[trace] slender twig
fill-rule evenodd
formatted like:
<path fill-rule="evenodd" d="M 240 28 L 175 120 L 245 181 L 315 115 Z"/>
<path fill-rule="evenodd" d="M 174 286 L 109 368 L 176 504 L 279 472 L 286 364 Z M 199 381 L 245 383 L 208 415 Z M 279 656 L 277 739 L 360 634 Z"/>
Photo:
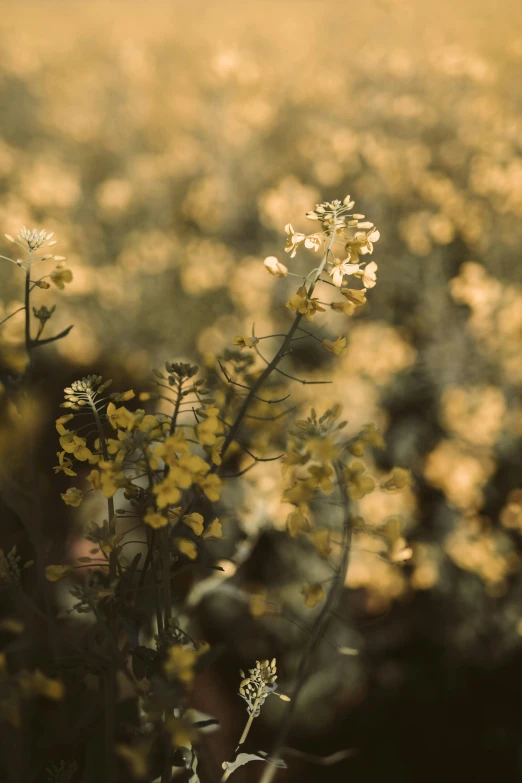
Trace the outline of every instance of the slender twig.
<path fill-rule="evenodd" d="M 244 400 L 233 424 L 225 439 L 221 451 L 221 456 L 223 459 L 230 445 L 235 438 L 245 416 L 252 401 L 257 398 L 257 393 L 271 374 L 273 370 L 277 367 L 289 347 L 293 337 L 298 328 L 303 317 L 301 313 L 297 313 L 291 326 L 286 336 L 275 355 L 254 383 Z M 318 280 L 326 265 L 331 248 L 335 239 L 336 231 L 334 227 L 329 242 L 320 265 L 315 274 L 307 291 L 307 298 L 311 297 Z M 218 470 L 217 466 L 211 470 Z"/>
<path fill-rule="evenodd" d="M 337 463 L 335 467 L 339 482 L 339 490 L 345 506 L 343 529 L 343 547 L 337 573 L 320 613 L 316 619 L 314 625 L 306 643 L 298 666 L 295 683 L 291 696 L 291 700 L 288 704 L 286 714 L 274 741 L 271 756 L 272 760 L 278 758 L 286 742 L 291 726 L 300 693 L 305 683 L 308 673 L 308 666 L 321 640 L 330 615 L 335 608 L 344 586 L 348 569 L 351 546 L 352 530 L 349 500 L 346 488 L 342 481 L 341 466 Z M 271 783 L 276 773 L 278 768 L 272 764 L 268 764 L 263 773 L 260 783 Z"/>

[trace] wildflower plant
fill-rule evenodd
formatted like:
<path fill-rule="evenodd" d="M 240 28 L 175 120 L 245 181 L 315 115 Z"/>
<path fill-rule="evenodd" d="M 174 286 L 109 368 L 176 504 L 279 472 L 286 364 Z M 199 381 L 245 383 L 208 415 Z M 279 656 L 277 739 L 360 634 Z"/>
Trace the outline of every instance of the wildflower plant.
<path fill-rule="evenodd" d="M 171 780 L 174 766 L 186 768 L 193 783 L 198 781 L 198 746 L 205 723 L 191 715 L 191 690 L 199 671 L 212 659 L 207 642 L 191 638 L 184 615 L 183 595 L 177 595 L 174 579 L 183 572 L 219 568 L 208 564 L 207 541 L 225 536 L 223 489 L 226 481 L 239 478 L 262 462 L 280 461 L 287 485 L 283 499 L 290 507 L 286 529 L 297 547 L 304 543 L 334 570 L 324 582 L 305 583 L 301 589 L 305 610 L 315 610 L 289 697 L 276 693 L 276 660 L 258 662 L 242 679 L 238 694 L 246 702 L 248 719 L 232 760 L 223 763 L 225 781 L 240 766 L 254 760 L 267 763 L 262 783 L 267 783 L 284 763 L 281 758 L 293 715 L 312 660 L 345 584 L 353 535 L 365 528 L 355 504 L 374 490 L 378 482 L 366 472 L 365 452 L 384 443 L 372 423 L 347 438 L 338 403 L 319 415 L 313 407 L 308 418 L 291 419 L 294 409 L 285 405 L 287 379 L 305 385 L 329 382 L 297 378 L 283 366 L 297 341 L 313 340 L 338 357 L 347 350 L 347 337 L 320 338 L 310 330 L 317 315 L 329 309 L 351 316 L 365 304 L 367 291 L 375 286 L 377 265 L 367 261 L 380 234 L 364 216 L 354 212 L 351 198 L 319 204 L 306 217 L 319 228 L 308 236 L 286 225 L 286 249 L 291 261 L 302 247 L 313 251 L 320 261 L 306 276 L 293 273 L 273 255 L 263 262 L 268 273 L 282 279 L 298 276 L 300 284 L 285 304 L 292 321 L 283 334 L 238 335 L 227 350 L 210 365 L 207 379 L 190 363 L 167 361 L 163 369 L 154 370 L 147 391 L 111 391 L 113 382 L 93 373 L 74 381 L 64 391 L 63 412 L 56 420 L 58 447 L 54 471 L 72 481 L 60 498 L 74 510 L 96 495 L 106 507 L 101 516 L 85 525 L 84 537 L 93 547 L 76 562 L 44 564 L 47 583 L 64 582 L 73 602 L 59 614 L 59 622 L 74 629 L 83 614 L 95 619 L 96 643 L 79 649 L 74 657 L 104 693 L 105 780 L 117 781 L 124 762 L 137 778 Z M 9 259 L 25 271 L 26 351 L 66 336 L 68 330 L 46 340 L 40 337 L 55 308 L 40 307 L 32 312 L 40 325 L 34 338 L 30 329 L 30 295 L 34 287 L 47 288 L 46 276 L 60 289 L 73 278 L 62 259 L 46 252 L 56 241 L 44 231 L 22 229 L 16 238 L 6 237 L 26 252 L 26 259 Z M 242 747 L 267 698 L 273 693 L 289 703 L 271 752 L 242 753 Z M 140 711 L 127 742 L 118 740 L 118 699 L 124 681 Z M 271 456 L 258 433 L 271 434 L 288 419 L 285 453 Z M 397 563 L 407 559 L 408 548 L 398 523 L 393 528 L 391 559 Z M 388 491 L 400 490 L 410 482 L 409 472 L 398 467 L 382 486 Z M 34 265 L 52 259 L 59 262 L 54 272 L 35 281 Z M 153 594 L 153 619 L 144 615 L 138 600 L 143 589 Z M 4 560 L 5 580 L 21 568 L 14 549 Z M 335 289 L 341 298 L 326 305 L 319 295 L 326 285 Z M 237 457 L 249 459 L 246 467 L 232 472 Z M 277 343 L 269 357 L 259 346 Z M 57 685 L 53 699 L 64 695 Z"/>

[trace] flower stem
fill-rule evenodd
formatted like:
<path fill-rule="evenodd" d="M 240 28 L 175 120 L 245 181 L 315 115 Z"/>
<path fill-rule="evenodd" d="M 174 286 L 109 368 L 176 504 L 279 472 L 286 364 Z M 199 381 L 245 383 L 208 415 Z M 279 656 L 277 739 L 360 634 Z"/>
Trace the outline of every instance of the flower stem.
<path fill-rule="evenodd" d="M 234 439 L 238 431 L 244 417 L 253 399 L 255 399 L 259 390 L 267 379 L 277 367 L 287 351 L 303 317 L 301 313 L 297 313 L 293 322 L 286 336 L 275 355 L 255 382 L 244 400 L 234 422 L 231 427 L 226 437 L 221 450 L 221 457 L 223 459 L 230 445 Z M 335 240 L 336 230 L 334 224 L 329 242 L 320 265 L 315 272 L 314 276 L 307 291 L 307 298 L 311 297 L 319 278 L 325 267 L 333 244 Z M 213 466 L 212 472 L 218 470 L 217 466 Z"/>
<path fill-rule="evenodd" d="M 308 665 L 324 635 L 325 628 L 331 613 L 334 609 L 342 592 L 346 579 L 348 569 L 351 546 L 352 529 L 349 499 L 340 465 L 335 465 L 341 497 L 345 511 L 343 527 L 343 539 L 341 556 L 338 569 L 322 609 L 315 622 L 304 648 L 298 667 L 295 683 L 285 717 L 278 732 L 270 755 L 271 759 L 277 759 L 285 745 L 295 711 L 298 698 L 306 680 L 308 671 Z M 267 764 L 259 783 L 271 783 L 279 768 L 273 764 Z"/>

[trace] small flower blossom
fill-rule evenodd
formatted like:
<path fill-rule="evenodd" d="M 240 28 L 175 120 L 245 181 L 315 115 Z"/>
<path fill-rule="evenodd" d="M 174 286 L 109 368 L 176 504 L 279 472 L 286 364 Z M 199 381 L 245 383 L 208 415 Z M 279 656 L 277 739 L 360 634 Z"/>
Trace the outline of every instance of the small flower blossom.
<path fill-rule="evenodd" d="M 372 261 L 359 271 L 355 273 L 357 277 L 360 277 L 365 288 L 366 289 L 375 287 L 376 283 L 376 272 L 379 266 L 374 262 Z"/>
<path fill-rule="evenodd" d="M 55 284 L 58 289 L 63 290 L 66 284 L 72 282 L 73 278 L 73 274 L 71 270 L 67 268 L 62 264 L 60 264 L 51 272 L 50 277 L 51 281 Z"/>
<path fill-rule="evenodd" d="M 290 257 L 294 258 L 296 254 L 297 248 L 304 243 L 306 239 L 306 235 L 301 233 L 296 233 L 290 223 L 285 226 L 285 233 L 287 234 L 287 238 L 285 248 L 285 252 L 290 253 Z"/>
<path fill-rule="evenodd" d="M 339 337 L 333 342 L 327 339 L 322 340 L 322 345 L 328 350 L 338 356 L 341 356 L 345 354 L 347 349 L 347 341 L 345 337 Z"/>
<path fill-rule="evenodd" d="M 283 264 L 274 256 L 268 256 L 264 261 L 264 265 L 268 272 L 272 275 L 279 277 L 284 277 L 288 275 L 288 268 Z"/>
<path fill-rule="evenodd" d="M 232 344 L 239 346 L 241 350 L 244 348 L 252 348 L 259 342 L 259 338 L 255 337 L 243 336 L 237 336 L 232 340 Z"/>
<path fill-rule="evenodd" d="M 69 487 L 66 492 L 61 494 L 61 497 L 65 504 L 69 506 L 76 507 L 80 506 L 83 499 L 85 493 L 79 489 L 75 487 Z"/>
<path fill-rule="evenodd" d="M 342 285 L 343 281 L 345 275 L 351 275 L 356 274 L 359 270 L 359 265 L 357 264 L 350 263 L 348 259 L 342 260 L 335 257 L 332 268 L 327 273 L 332 277 L 332 281 L 339 289 Z"/>

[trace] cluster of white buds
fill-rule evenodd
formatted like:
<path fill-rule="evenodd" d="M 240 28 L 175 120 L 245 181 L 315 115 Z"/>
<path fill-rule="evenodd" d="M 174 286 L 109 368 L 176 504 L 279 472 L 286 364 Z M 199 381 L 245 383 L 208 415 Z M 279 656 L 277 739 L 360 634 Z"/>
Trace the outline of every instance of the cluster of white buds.
<path fill-rule="evenodd" d="M 249 669 L 248 677 L 241 669 L 240 673 L 243 678 L 239 687 L 239 694 L 247 703 L 247 708 L 248 714 L 257 717 L 263 704 L 268 696 L 275 691 L 277 678 L 276 669 L 276 660 L 274 657 L 271 662 L 267 660 L 261 662 L 257 660 L 255 668 Z"/>
<path fill-rule="evenodd" d="M 34 252 L 42 248 L 44 251 L 56 245 L 58 241 L 54 238 L 54 232 L 47 233 L 44 229 L 39 230 L 35 228 L 31 229 L 23 226 L 15 238 L 9 234 L 5 234 L 6 239 L 13 244 L 17 244 L 20 248 L 28 253 L 28 259 L 6 259 L 27 270 L 35 263 L 52 259 L 57 262 L 66 261 L 65 257 L 43 252 L 43 255 L 33 256 Z"/>

